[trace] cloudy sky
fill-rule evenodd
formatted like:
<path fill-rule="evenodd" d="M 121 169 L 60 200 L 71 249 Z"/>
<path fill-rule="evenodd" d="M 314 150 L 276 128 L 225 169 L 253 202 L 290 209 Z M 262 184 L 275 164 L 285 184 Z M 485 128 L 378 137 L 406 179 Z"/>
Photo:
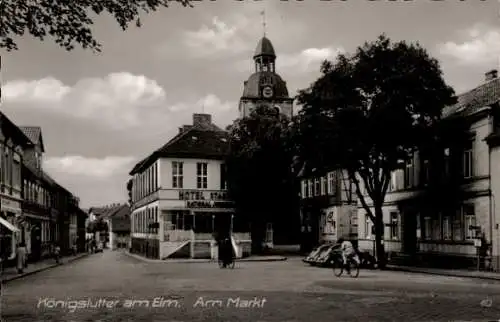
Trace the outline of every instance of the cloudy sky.
<path fill-rule="evenodd" d="M 306 87 L 319 75 L 319 63 L 343 51 L 350 52 L 365 41 L 372 40 L 384 32 L 394 40 L 418 41 L 440 60 L 447 81 L 458 93 L 482 83 L 486 71 L 499 67 L 500 43 L 500 26 L 497 1 L 362 1 L 238 1 L 196 2 L 193 9 L 173 5 L 143 19 L 144 27 L 122 32 L 109 17 L 100 17 L 95 23 L 95 34 L 104 46 L 100 55 L 78 49 L 68 53 L 48 41 L 42 44 L 28 37 L 19 41 L 20 51 L 2 54 L 2 109 L 17 125 L 37 125 L 42 127 L 46 149 L 44 167 L 59 182 L 81 198 L 83 207 L 125 201 L 128 173 L 134 164 L 174 135 L 179 125 L 191 123 L 191 114 L 203 110 L 212 114 L 216 123 L 221 126 L 229 124 L 237 116 L 237 104 L 243 89 L 243 83 L 253 70 L 251 58 L 254 49 L 263 32 L 261 10 L 266 9 L 267 33 L 277 52 L 277 71 L 287 82 L 289 91 L 293 96 L 298 89 Z"/>

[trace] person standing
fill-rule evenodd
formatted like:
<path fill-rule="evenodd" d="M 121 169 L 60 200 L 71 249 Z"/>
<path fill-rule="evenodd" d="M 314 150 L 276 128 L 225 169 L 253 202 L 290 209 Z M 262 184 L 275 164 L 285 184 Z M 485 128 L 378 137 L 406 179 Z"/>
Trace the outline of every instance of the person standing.
<path fill-rule="evenodd" d="M 23 242 L 19 244 L 18 245 L 16 249 L 17 265 L 17 270 L 19 274 L 22 274 L 26 265 L 26 252 L 27 254 L 25 243 Z"/>
<path fill-rule="evenodd" d="M 54 244 L 54 255 L 56 263 L 59 264 L 60 262 L 60 246 L 56 244 L 55 246 Z"/>

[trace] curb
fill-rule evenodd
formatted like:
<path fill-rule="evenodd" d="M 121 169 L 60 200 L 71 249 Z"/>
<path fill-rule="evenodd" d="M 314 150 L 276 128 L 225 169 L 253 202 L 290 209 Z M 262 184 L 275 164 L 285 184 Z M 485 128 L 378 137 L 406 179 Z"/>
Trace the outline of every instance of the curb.
<path fill-rule="evenodd" d="M 23 278 L 37 273 L 45 271 L 52 268 L 60 266 L 63 264 L 71 263 L 72 262 L 89 256 L 90 254 L 86 253 L 88 254 L 83 254 L 79 256 L 69 259 L 65 262 L 64 261 L 64 257 L 62 264 L 54 264 L 28 272 L 21 274 L 15 275 L 1 280 L 1 284 L 6 284 L 11 281 Z"/>
<path fill-rule="evenodd" d="M 131 257 L 145 262 L 156 263 L 170 263 L 174 264 L 193 263 L 210 263 L 215 262 L 218 260 L 210 259 L 167 259 L 163 260 L 146 258 L 139 255 L 133 254 L 129 252 L 123 252 L 127 255 Z M 236 259 L 236 262 L 270 262 L 285 261 L 289 258 L 281 256 L 277 256 L 273 258 L 250 258 Z"/>
<path fill-rule="evenodd" d="M 439 272 L 409 268 L 395 267 L 388 267 L 387 270 L 390 271 L 404 272 L 413 273 L 425 274 L 429 275 L 442 276 L 455 277 L 475 279 L 487 280 L 500 282 L 500 274 L 498 277 L 494 276 L 485 276 L 469 275 L 462 273 L 451 273 Z"/>

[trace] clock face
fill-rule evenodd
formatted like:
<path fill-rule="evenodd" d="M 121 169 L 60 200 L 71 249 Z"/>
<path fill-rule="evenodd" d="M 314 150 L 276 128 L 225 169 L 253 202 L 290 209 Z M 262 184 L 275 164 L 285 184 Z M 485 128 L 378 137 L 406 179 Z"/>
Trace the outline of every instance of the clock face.
<path fill-rule="evenodd" d="M 272 97 L 273 93 L 273 92 L 272 88 L 268 86 L 269 87 L 265 87 L 262 92 L 264 97 L 267 98 L 268 98 Z"/>

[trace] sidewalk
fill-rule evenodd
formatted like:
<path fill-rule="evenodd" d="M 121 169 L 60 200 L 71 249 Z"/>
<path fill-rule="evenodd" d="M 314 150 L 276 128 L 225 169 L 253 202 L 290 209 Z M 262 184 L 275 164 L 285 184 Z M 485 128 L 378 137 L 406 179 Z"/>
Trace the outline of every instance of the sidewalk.
<path fill-rule="evenodd" d="M 147 262 L 156 263 L 208 263 L 216 261 L 212 259 L 167 259 L 163 260 L 146 258 L 142 256 L 125 251 L 124 253 L 131 257 Z M 253 256 L 249 257 L 240 259 L 236 259 L 237 262 L 266 262 L 279 261 L 283 261 L 287 260 L 287 257 L 281 256 Z"/>
<path fill-rule="evenodd" d="M 19 274 L 16 267 L 9 267 L 4 269 L 1 276 L 1 282 L 5 284 L 10 281 L 14 280 L 46 270 L 60 265 L 55 263 L 55 259 L 51 258 L 34 263 L 30 263 L 23 273 Z M 89 255 L 89 253 L 81 253 L 75 256 L 66 256 L 61 259 L 61 264 L 63 265 L 71 262 L 85 257 Z"/>
<path fill-rule="evenodd" d="M 402 266 L 388 265 L 386 270 L 394 271 L 416 273 L 446 276 L 456 277 L 471 278 L 486 280 L 500 281 L 500 273 L 494 272 L 463 270 L 438 269 L 432 268 L 424 268 L 416 267 Z"/>

